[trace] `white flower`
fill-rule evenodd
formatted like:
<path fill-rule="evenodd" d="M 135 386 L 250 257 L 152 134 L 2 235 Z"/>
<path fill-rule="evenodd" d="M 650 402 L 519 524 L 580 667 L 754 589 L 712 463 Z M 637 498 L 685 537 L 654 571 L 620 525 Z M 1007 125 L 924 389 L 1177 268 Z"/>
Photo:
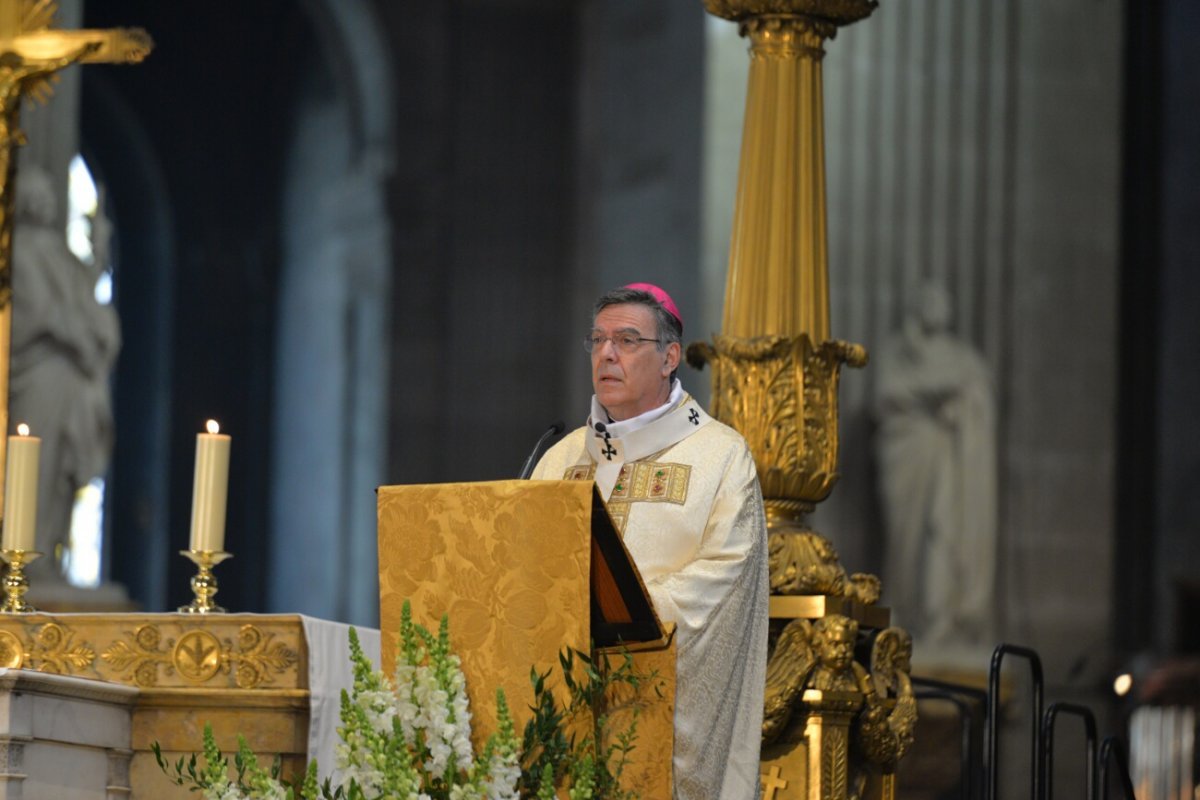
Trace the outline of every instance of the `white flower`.
<path fill-rule="evenodd" d="M 249 800 L 245 796 L 241 794 L 237 786 L 229 781 L 225 780 L 211 785 L 203 791 L 204 800 Z"/>
<path fill-rule="evenodd" d="M 516 786 L 520 778 L 521 772 L 516 753 L 502 752 L 493 754 L 489 766 L 489 779 L 485 781 L 485 786 L 488 800 L 518 800 L 519 796 Z"/>
<path fill-rule="evenodd" d="M 358 705 L 363 708 L 373 731 L 379 734 L 387 733 L 391 731 L 392 724 L 391 720 L 397 713 L 397 704 L 396 699 L 392 692 L 383 690 L 375 691 L 362 691 L 357 698 Z"/>

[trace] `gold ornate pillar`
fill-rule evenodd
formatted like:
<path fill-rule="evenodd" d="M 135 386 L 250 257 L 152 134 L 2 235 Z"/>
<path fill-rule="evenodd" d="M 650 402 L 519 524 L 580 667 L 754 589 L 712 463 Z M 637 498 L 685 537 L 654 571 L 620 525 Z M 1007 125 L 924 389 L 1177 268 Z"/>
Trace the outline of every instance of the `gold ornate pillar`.
<path fill-rule="evenodd" d="M 713 414 L 744 434 L 756 459 L 772 533 L 811 533 L 802 518 L 830 493 L 837 479 L 837 390 L 841 365 L 864 366 L 868 357 L 862 346 L 830 340 L 821 63 L 826 40 L 834 38 L 838 27 L 866 18 L 878 4 L 873 0 L 704 0 L 709 13 L 738 22 L 741 34 L 750 39 L 750 69 L 722 332 L 712 343 L 697 343 L 688 348 L 688 363 L 713 367 Z M 791 576 L 772 575 L 774 591 L 855 596 L 826 541 L 802 544 L 773 542 L 775 550 L 806 551 L 783 556 L 792 566 Z M 863 587 L 862 600 L 874 602 L 870 587 Z"/>
<path fill-rule="evenodd" d="M 916 706 L 908 679 L 907 634 L 889 626 L 889 610 L 876 606 L 880 588 L 876 576 L 845 573 L 831 544 L 806 524 L 804 517 L 828 496 L 838 478 L 838 385 L 841 365 L 865 366 L 868 354 L 862 346 L 830 339 L 822 77 L 824 46 L 842 27 L 870 16 L 876 0 L 703 0 L 709 13 L 738 23 L 740 33 L 750 41 L 750 68 L 722 331 L 711 343 L 694 343 L 687 348 L 690 365 L 713 367 L 713 415 L 742 433 L 753 452 L 766 505 L 769 536 L 772 623 L 763 732 L 763 790 L 768 800 L 846 800 L 851 797 L 884 800 L 894 795 L 894 766 L 910 744 Z M 856 645 L 870 643 L 871 664 L 853 661 Z"/>

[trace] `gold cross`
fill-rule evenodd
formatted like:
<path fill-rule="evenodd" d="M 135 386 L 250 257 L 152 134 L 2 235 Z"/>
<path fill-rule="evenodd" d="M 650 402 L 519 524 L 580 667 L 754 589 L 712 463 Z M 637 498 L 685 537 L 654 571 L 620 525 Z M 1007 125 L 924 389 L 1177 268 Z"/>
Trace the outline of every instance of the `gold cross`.
<path fill-rule="evenodd" d="M 58 71 L 74 63 L 137 63 L 144 59 L 153 47 L 152 39 L 141 29 L 83 30 L 59 30 L 51 27 L 57 8 L 55 0 L 0 0 L 0 473 L 4 470 L 8 419 L 8 383 L 10 366 L 12 291 L 11 263 L 15 189 L 15 166 L 14 147 L 24 143 L 24 137 L 19 128 L 19 114 L 22 97 L 29 96 L 43 102 L 49 95 Z M 0 479 L 0 516 L 3 511 L 3 483 Z"/>
<path fill-rule="evenodd" d="M 768 774 L 760 774 L 760 779 L 761 785 L 764 791 L 762 800 L 774 800 L 777 790 L 788 787 L 788 781 L 781 779 L 781 768 L 777 765 L 772 765 Z"/>

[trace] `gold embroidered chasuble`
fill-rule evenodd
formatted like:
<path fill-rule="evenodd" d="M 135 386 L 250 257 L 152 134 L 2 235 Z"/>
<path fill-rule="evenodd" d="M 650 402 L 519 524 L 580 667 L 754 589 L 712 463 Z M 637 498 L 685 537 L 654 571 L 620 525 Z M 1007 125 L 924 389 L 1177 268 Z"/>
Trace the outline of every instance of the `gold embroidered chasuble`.
<path fill-rule="evenodd" d="M 677 664 L 674 767 L 675 797 L 684 800 L 744 800 L 758 796 L 760 741 L 767 643 L 768 587 L 766 524 L 753 457 L 739 433 L 708 416 L 686 393 L 673 410 L 623 440 L 587 426 L 575 430 L 547 452 L 534 471 L 534 479 L 595 479 L 662 621 L 676 623 Z"/>

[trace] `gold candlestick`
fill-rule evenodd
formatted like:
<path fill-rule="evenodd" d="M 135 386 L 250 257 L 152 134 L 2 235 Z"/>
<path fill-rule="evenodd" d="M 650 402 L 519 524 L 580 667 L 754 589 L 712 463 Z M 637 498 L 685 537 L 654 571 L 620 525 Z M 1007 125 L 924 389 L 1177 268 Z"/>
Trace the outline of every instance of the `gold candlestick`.
<path fill-rule="evenodd" d="M 190 604 L 178 608 L 178 612 L 200 614 L 225 613 L 225 609 L 215 604 L 211 601 L 219 589 L 211 568 L 233 555 L 224 551 L 208 551 L 184 550 L 179 552 L 198 566 L 198 573 L 189 581 L 195 596 Z"/>
<path fill-rule="evenodd" d="M 0 613 L 31 613 L 37 610 L 24 601 L 24 596 L 29 588 L 29 581 L 24 572 L 24 566 L 42 555 L 39 551 L 12 549 L 3 549 L 0 554 L 9 565 L 9 569 L 3 580 L 5 599 L 0 608 Z"/>

